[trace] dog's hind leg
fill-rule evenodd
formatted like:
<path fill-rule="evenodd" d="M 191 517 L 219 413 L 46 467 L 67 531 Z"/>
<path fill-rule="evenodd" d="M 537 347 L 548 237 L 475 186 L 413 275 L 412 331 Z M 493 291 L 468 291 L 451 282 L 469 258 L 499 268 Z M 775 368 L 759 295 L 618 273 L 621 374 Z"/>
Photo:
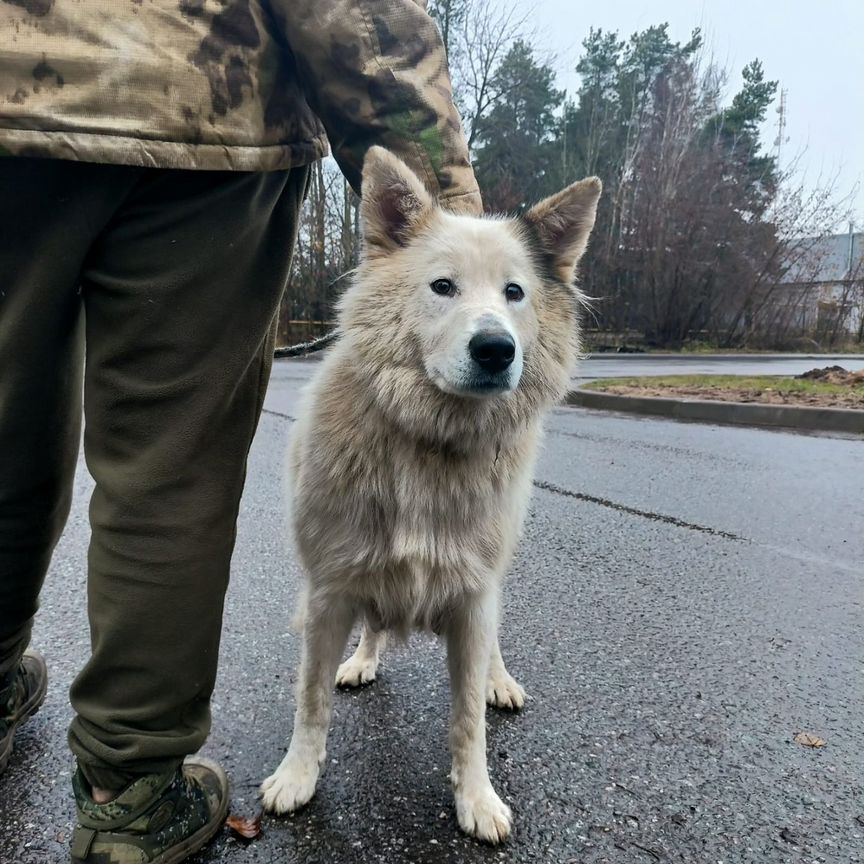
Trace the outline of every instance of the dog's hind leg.
<path fill-rule="evenodd" d="M 486 691 L 486 701 L 490 706 L 514 710 L 520 710 L 524 705 L 526 695 L 524 690 L 506 669 L 500 649 L 499 639 L 497 635 L 493 642 Z"/>
<path fill-rule="evenodd" d="M 459 825 L 467 833 L 493 844 L 502 841 L 510 834 L 512 817 L 509 809 L 496 794 L 489 779 L 486 758 L 485 694 L 490 655 L 495 628 L 495 597 L 468 597 L 455 604 L 447 628 L 448 663 L 452 694 L 450 741 L 452 764 L 451 776 Z"/>
<path fill-rule="evenodd" d="M 262 783 L 261 792 L 265 810 L 275 813 L 291 812 L 306 804 L 314 794 L 321 765 L 326 757 L 326 741 L 332 706 L 332 681 L 354 621 L 354 608 L 347 599 L 339 597 L 323 600 L 310 595 L 304 626 L 303 658 L 301 662 L 294 727 L 288 752 L 275 772 Z"/>
<path fill-rule="evenodd" d="M 375 681 L 381 653 L 386 643 L 386 631 L 373 631 L 368 622 L 364 621 L 359 644 L 352 656 L 340 665 L 336 674 L 336 685 L 340 687 L 357 687 Z"/>

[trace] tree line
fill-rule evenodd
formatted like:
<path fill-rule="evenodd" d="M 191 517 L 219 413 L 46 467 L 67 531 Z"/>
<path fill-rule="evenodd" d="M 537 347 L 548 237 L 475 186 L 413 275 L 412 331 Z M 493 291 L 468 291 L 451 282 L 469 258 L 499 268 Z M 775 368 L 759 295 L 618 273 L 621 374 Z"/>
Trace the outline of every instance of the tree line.
<path fill-rule="evenodd" d="M 800 181 L 799 158 L 782 165 L 778 156 L 782 138 L 770 145 L 761 139 L 765 121 L 778 96 L 778 82 L 768 79 L 758 58 L 744 66 L 739 92 L 724 98 L 729 72 L 713 61 L 698 28 L 685 43 L 672 40 L 667 23 L 648 27 L 629 36 L 593 28 L 584 41 L 576 68 L 581 84 L 571 97 L 557 87 L 555 71 L 534 42 L 516 8 L 490 0 L 434 0 L 428 4 L 447 48 L 454 88 L 487 211 L 514 213 L 583 176 L 598 175 L 605 185 L 592 242 L 582 265 L 581 282 L 592 300 L 585 324 L 594 346 L 637 345 L 676 347 L 696 342 L 725 347 L 832 347 L 857 337 L 846 316 L 864 308 L 864 274 L 859 266 L 848 271 L 840 291 L 825 301 L 817 283 L 825 268 L 826 239 L 846 227 L 850 198 L 839 195 L 831 179 L 815 187 Z M 357 256 L 357 199 L 332 164 L 315 166 L 281 318 L 281 339 L 291 341 L 329 330 L 333 305 Z M 816 319 L 801 311 L 818 306 Z"/>

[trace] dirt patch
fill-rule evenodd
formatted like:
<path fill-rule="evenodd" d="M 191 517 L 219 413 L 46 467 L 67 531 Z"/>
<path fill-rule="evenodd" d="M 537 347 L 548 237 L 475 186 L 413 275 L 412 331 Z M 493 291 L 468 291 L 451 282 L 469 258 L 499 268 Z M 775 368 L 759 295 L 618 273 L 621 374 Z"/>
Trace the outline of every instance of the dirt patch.
<path fill-rule="evenodd" d="M 608 393 L 627 396 L 787 405 L 813 407 L 864 409 L 864 371 L 852 372 L 838 366 L 811 370 L 794 378 L 744 378 L 708 376 L 683 376 L 677 380 L 673 377 L 653 379 L 649 378 L 596 382 L 589 387 Z"/>
<path fill-rule="evenodd" d="M 851 372 L 840 366 L 836 365 L 833 366 L 810 370 L 796 377 L 797 380 L 816 380 L 834 384 L 856 386 L 864 386 L 864 370 L 855 372 Z"/>

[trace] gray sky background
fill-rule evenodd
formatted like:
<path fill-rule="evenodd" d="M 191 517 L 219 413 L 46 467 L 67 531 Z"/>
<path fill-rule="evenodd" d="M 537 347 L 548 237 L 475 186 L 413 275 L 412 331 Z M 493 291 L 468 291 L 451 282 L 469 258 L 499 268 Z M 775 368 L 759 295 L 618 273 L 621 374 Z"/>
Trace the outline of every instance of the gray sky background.
<path fill-rule="evenodd" d="M 668 22 L 673 40 L 685 41 L 694 27 L 700 26 L 717 62 L 730 70 L 728 93 L 730 99 L 741 83 L 740 70 L 750 59 L 761 58 L 768 80 L 778 80 L 787 93 L 786 141 L 780 154 L 784 163 L 805 148 L 806 181 L 814 185 L 820 177 L 838 175 L 838 188 L 847 191 L 864 178 L 864 0 L 786 0 L 612 0 L 581 2 L 576 0 L 517 0 L 519 6 L 533 9 L 529 24 L 536 29 L 537 47 L 552 52 L 560 86 L 575 95 L 579 79 L 574 70 L 584 38 L 592 26 L 617 31 L 624 36 L 658 23 Z M 768 115 L 763 141 L 772 146 L 776 135 L 777 115 L 772 108 Z M 857 230 L 864 230 L 864 188 L 859 188 L 855 201 Z"/>

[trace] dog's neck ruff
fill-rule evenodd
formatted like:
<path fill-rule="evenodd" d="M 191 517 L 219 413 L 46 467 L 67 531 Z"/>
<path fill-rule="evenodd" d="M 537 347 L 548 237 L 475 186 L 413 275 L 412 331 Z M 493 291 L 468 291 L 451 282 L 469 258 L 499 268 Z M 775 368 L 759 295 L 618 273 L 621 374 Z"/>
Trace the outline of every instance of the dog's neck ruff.
<path fill-rule="evenodd" d="M 529 410 L 524 394 L 518 390 L 506 395 L 485 400 L 448 394 L 438 388 L 425 374 L 424 370 L 409 366 L 388 365 L 380 367 L 362 380 L 370 395 L 370 400 L 381 413 L 391 431 L 396 431 L 418 448 L 445 456 L 470 456 L 474 458 L 488 458 L 491 465 L 499 451 L 528 428 L 537 413 Z"/>

